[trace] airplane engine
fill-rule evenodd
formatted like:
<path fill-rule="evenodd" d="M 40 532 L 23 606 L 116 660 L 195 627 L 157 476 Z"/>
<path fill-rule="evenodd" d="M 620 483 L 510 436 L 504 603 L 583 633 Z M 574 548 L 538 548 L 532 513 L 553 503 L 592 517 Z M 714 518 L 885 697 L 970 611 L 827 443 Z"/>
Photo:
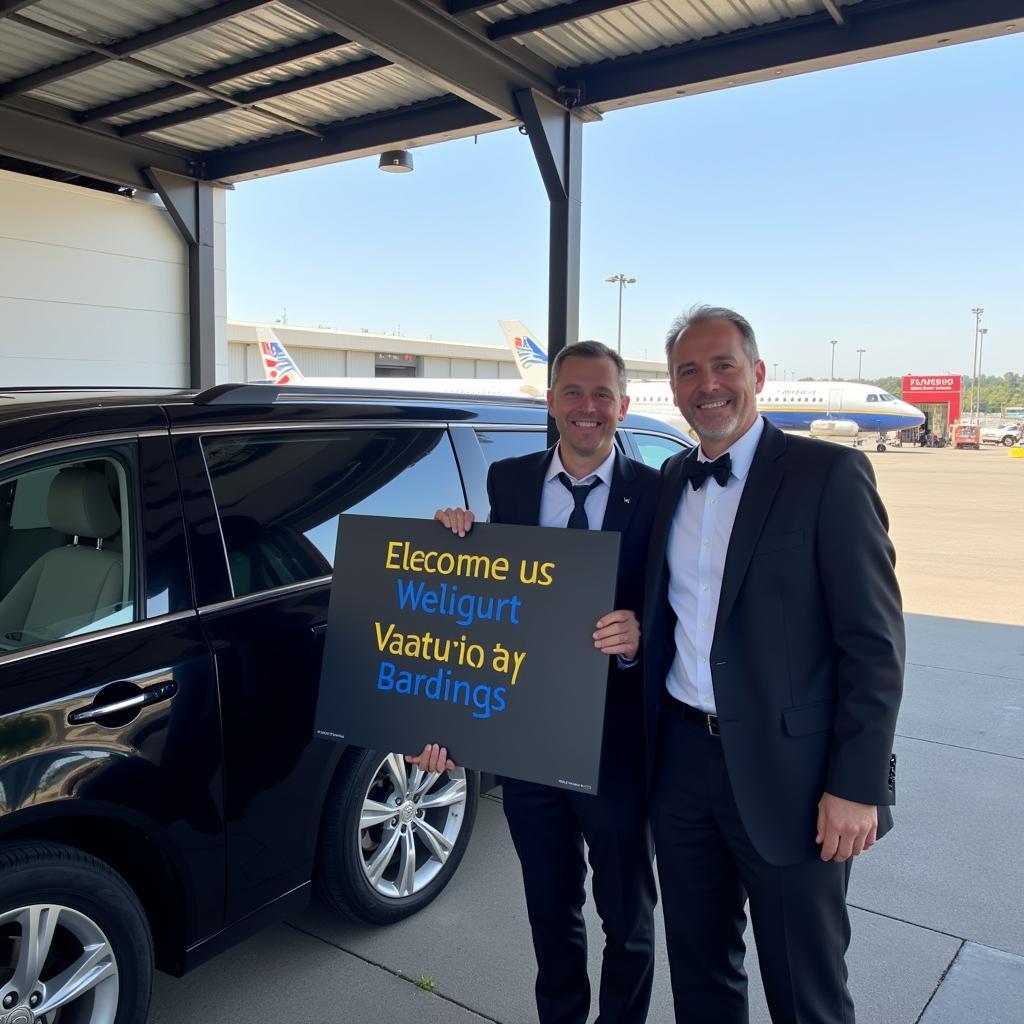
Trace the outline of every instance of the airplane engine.
<path fill-rule="evenodd" d="M 855 438 L 859 432 L 859 426 L 854 420 L 840 419 L 818 419 L 811 422 L 809 430 L 811 436 L 826 438 Z"/>

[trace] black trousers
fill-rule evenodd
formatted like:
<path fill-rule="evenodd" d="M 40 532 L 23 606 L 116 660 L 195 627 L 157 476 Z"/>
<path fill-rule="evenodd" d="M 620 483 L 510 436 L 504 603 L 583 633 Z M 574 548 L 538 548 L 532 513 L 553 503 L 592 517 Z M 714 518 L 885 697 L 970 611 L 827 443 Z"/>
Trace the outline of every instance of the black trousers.
<path fill-rule="evenodd" d="M 736 808 L 720 739 L 668 708 L 665 713 L 651 813 L 665 923 L 675 1013 L 677 1024 L 748 1024 L 747 981 L 744 966 L 745 902 L 747 898 L 769 1010 L 774 1024 L 854 1024 L 854 1009 L 847 985 L 845 954 L 851 937 L 846 902 L 850 863 L 822 862 L 816 855 L 792 865 L 773 866 L 762 859 L 751 844 Z"/>
<path fill-rule="evenodd" d="M 651 841 L 642 784 L 619 776 L 602 782 L 600 796 L 589 796 L 516 780 L 503 780 L 503 806 L 521 866 L 537 965 L 536 996 L 540 1024 L 586 1024 L 590 1005 L 590 989 L 587 971 L 587 939 L 583 916 L 586 869 L 583 846 L 585 839 L 592 871 L 595 904 L 602 921 L 605 938 L 599 997 L 600 1024 L 642 1024 L 646 1019 L 653 981 L 654 961 L 653 909 L 656 902 Z"/>

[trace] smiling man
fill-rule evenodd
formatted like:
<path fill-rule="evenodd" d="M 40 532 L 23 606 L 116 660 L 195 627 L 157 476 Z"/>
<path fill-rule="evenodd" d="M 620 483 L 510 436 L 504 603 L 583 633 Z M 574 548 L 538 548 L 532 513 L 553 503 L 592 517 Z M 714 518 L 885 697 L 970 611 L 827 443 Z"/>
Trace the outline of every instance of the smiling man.
<path fill-rule="evenodd" d="M 503 779 L 503 807 L 521 866 L 537 964 L 536 997 L 540 1024 L 587 1024 L 590 1005 L 586 931 L 582 914 L 586 877 L 585 842 L 593 875 L 593 893 L 605 936 L 597 1021 L 607 1024 L 641 1024 L 646 1019 L 653 980 L 653 909 L 656 899 L 646 801 L 642 679 L 637 661 L 644 566 L 659 487 L 659 473 L 624 456 L 614 448 L 615 432 L 628 407 L 625 366 L 619 354 L 596 341 L 583 341 L 563 349 L 554 359 L 547 403 L 559 433 L 559 443 L 546 451 L 493 463 L 487 481 L 492 523 L 613 531 L 621 534 L 615 609 L 596 623 L 592 642 L 610 657 L 598 796 L 594 796 L 511 779 Z M 435 517 L 462 537 L 472 525 L 474 515 L 466 509 L 443 509 Z M 444 748 L 432 744 L 413 760 L 427 771 L 453 767 Z M 552 643 L 558 643 L 558 623 L 552 623 Z"/>
<path fill-rule="evenodd" d="M 664 463 L 661 500 L 652 533 L 644 616 L 645 685 L 654 831 L 676 1017 L 680 1024 L 746 1024 L 748 1017 L 743 935 L 748 900 L 767 1000 L 774 1024 L 854 1024 L 854 1007 L 848 990 L 845 957 L 850 935 L 846 893 L 851 861 L 891 827 L 896 765 L 891 751 L 902 685 L 904 649 L 903 621 L 886 518 L 867 458 L 849 447 L 784 434 L 758 416 L 757 398 L 766 376 L 750 323 L 732 310 L 701 306 L 678 318 L 669 331 L 666 348 L 675 404 L 700 436 L 700 448 Z"/>

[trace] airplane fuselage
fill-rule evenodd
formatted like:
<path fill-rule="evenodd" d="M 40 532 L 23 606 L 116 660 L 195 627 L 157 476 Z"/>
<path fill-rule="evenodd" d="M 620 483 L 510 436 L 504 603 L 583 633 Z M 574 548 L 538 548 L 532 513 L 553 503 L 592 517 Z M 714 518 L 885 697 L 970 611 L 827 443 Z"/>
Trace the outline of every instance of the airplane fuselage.
<path fill-rule="evenodd" d="M 854 421 L 861 432 L 888 432 L 921 426 L 926 419 L 921 411 L 874 386 L 840 381 L 766 383 L 758 397 L 758 407 L 766 419 L 782 429 L 807 431 L 815 420 L 837 419 Z M 667 418 L 678 417 L 668 381 L 630 381 L 631 411 Z"/>

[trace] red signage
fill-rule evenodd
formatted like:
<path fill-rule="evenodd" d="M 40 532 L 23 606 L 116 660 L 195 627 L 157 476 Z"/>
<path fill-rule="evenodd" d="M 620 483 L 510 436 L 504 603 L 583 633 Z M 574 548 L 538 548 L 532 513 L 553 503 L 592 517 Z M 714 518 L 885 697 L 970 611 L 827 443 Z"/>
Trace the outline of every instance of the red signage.
<path fill-rule="evenodd" d="M 962 375 L 946 374 L 948 375 L 905 375 L 902 379 L 902 399 L 914 405 L 937 403 L 949 404 L 949 423 L 959 420 L 962 388 Z"/>

